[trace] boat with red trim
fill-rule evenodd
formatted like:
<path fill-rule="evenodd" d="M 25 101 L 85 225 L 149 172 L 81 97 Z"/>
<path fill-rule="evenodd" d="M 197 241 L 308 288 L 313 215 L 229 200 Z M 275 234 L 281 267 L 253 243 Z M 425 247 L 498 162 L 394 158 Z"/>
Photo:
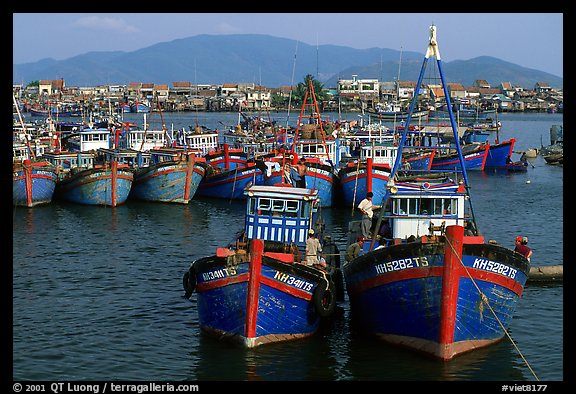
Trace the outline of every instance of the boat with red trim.
<path fill-rule="evenodd" d="M 392 139 L 377 143 L 373 142 L 360 147 L 360 158 L 349 162 L 339 170 L 340 189 L 342 194 L 342 200 L 345 206 L 354 207 L 361 201 L 368 192 L 373 192 L 373 204 L 380 205 L 382 200 L 390 172 L 397 153 L 397 146 Z M 435 152 L 435 147 L 428 150 L 416 150 L 411 153 L 405 153 L 403 160 L 404 166 L 416 170 L 429 170 L 432 164 Z"/>
<path fill-rule="evenodd" d="M 206 163 L 206 172 L 200 183 L 196 193 L 201 196 L 209 197 L 235 199 L 245 199 L 244 189 L 250 184 L 259 185 L 263 184 L 263 170 L 255 161 L 247 159 L 247 155 L 242 149 L 230 148 L 228 144 L 224 144 L 223 149 L 219 149 L 204 156 Z"/>
<path fill-rule="evenodd" d="M 387 235 L 379 235 L 375 230 L 370 242 L 365 242 L 361 253 L 342 267 L 351 307 L 352 320 L 363 330 L 389 343 L 401 346 L 446 361 L 467 352 L 488 346 L 503 339 L 523 292 L 531 265 L 524 256 L 491 240 L 487 241 L 479 231 L 469 192 L 469 184 L 462 150 L 457 143 L 458 167 L 449 172 L 411 173 L 401 166 L 407 135 L 404 131 L 399 144 L 397 157 L 388 181 L 382 205 L 375 228 L 385 225 Z M 452 113 L 436 40 L 436 29 L 434 25 L 430 29 L 430 40 L 415 91 L 419 91 L 429 56 L 434 56 L 447 100 L 454 139 L 458 141 L 458 129 Z M 349 227 L 350 244 L 361 233 L 359 221 L 351 221 Z M 418 98 L 415 94 L 410 108 L 413 109 Z"/>
<path fill-rule="evenodd" d="M 42 204 L 51 203 L 57 180 L 56 167 L 44 160 L 36 160 L 27 159 L 13 163 L 13 205 L 31 207 Z"/>
<path fill-rule="evenodd" d="M 462 146 L 460 152 L 453 148 L 438 149 L 432 162 L 431 169 L 433 170 L 450 171 L 459 168 L 459 155 L 462 154 L 464 160 L 464 164 L 467 170 L 476 170 L 480 171 L 484 170 L 490 147 L 490 143 L 480 144 L 466 145 Z"/>
<path fill-rule="evenodd" d="M 134 180 L 129 197 L 141 200 L 149 201 L 188 204 L 195 194 L 206 171 L 205 157 L 198 157 L 200 152 L 185 149 L 164 147 L 153 149 L 148 152 L 150 156 L 148 165 L 138 167 L 134 172 Z"/>
<path fill-rule="evenodd" d="M 322 321 L 332 316 L 335 309 L 337 293 L 334 277 L 339 271 L 331 266 L 308 265 L 304 258 L 306 242 L 310 231 L 316 228 L 316 234 L 321 234 L 322 224 L 317 223 L 319 202 L 318 191 L 305 188 L 296 188 L 289 185 L 279 186 L 251 185 L 245 191 L 247 206 L 244 228 L 236 239 L 227 247 L 217 248 L 215 255 L 200 258 L 194 261 L 183 276 L 184 298 L 191 298 L 198 308 L 198 317 L 201 330 L 220 339 L 235 342 L 246 348 L 252 348 L 269 343 L 286 341 L 308 337 L 317 332 Z"/>

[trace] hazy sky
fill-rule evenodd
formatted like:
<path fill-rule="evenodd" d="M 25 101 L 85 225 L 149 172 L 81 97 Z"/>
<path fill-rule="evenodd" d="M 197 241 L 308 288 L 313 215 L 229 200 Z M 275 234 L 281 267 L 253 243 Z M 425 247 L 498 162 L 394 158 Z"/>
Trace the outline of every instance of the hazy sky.
<path fill-rule="evenodd" d="M 61 60 L 91 51 L 132 51 L 158 43 L 203 34 L 264 34 L 301 41 L 311 45 L 333 44 L 361 49 L 375 47 L 414 51 L 424 54 L 427 46 L 429 25 L 435 24 L 442 61 L 465 60 L 484 55 L 491 56 L 526 67 L 544 71 L 563 78 L 563 13 L 557 13 L 14 13 L 13 18 L 13 64 L 33 62 L 45 58 Z"/>

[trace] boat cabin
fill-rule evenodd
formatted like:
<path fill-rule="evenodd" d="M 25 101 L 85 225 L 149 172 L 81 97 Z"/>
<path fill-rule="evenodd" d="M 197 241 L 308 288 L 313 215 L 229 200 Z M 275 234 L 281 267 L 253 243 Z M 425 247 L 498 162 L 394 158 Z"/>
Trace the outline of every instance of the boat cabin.
<path fill-rule="evenodd" d="M 166 132 L 163 130 L 141 130 L 131 129 L 122 135 L 121 135 L 118 142 L 119 148 L 124 149 L 131 149 L 141 151 L 148 151 L 157 147 L 166 146 L 167 142 L 166 137 Z"/>
<path fill-rule="evenodd" d="M 451 180 L 442 180 L 438 182 L 431 181 L 419 181 L 408 184 L 396 183 L 397 192 L 390 195 L 391 205 L 391 210 L 383 216 L 389 220 L 393 239 L 407 239 L 412 235 L 416 237 L 430 234 L 431 227 L 455 225 L 465 226 L 465 194 L 463 186 Z"/>
<path fill-rule="evenodd" d="M 176 132 L 174 136 L 178 145 L 188 149 L 203 151 L 203 156 L 218 149 L 219 135 L 217 131 L 208 130 L 207 131 L 198 126 L 191 132 L 186 132 L 183 130 Z"/>
<path fill-rule="evenodd" d="M 385 142 L 383 143 L 374 143 L 370 145 L 365 145 L 361 147 L 360 156 L 360 160 L 364 161 L 369 158 L 372 158 L 372 162 L 375 164 L 388 164 L 391 169 L 396 159 L 397 154 L 398 150 L 396 146 L 391 142 Z"/>
<path fill-rule="evenodd" d="M 343 158 L 350 156 L 349 147 L 340 143 L 340 139 L 329 139 L 324 142 L 320 140 L 300 140 L 296 142 L 294 149 L 298 157 L 309 157 L 316 158 L 323 161 L 327 161 L 329 159 L 332 163 L 334 167 L 338 167 Z"/>
<path fill-rule="evenodd" d="M 110 131 L 106 128 L 96 128 L 98 129 L 85 128 L 75 135 L 68 139 L 68 149 L 71 151 L 82 152 L 95 151 L 101 148 L 110 148 Z"/>
<path fill-rule="evenodd" d="M 319 203 L 317 190 L 280 186 L 251 185 L 243 192 L 247 197 L 247 203 L 245 225 L 245 232 L 248 239 L 261 239 L 265 241 L 272 241 L 296 244 L 300 247 L 305 247 L 308 232 L 313 226 Z"/>

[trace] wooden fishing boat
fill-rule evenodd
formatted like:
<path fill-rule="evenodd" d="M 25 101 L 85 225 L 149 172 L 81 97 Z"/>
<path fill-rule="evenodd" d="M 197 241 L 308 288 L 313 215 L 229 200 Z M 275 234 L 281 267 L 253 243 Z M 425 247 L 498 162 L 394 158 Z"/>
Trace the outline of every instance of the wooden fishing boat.
<path fill-rule="evenodd" d="M 201 330 L 219 339 L 235 342 L 246 348 L 253 348 L 264 344 L 304 338 L 316 333 L 322 320 L 332 317 L 335 308 L 337 291 L 333 277 L 337 271 L 332 267 L 325 268 L 304 264 L 305 243 L 310 230 L 315 226 L 318 214 L 318 191 L 305 188 L 296 188 L 289 186 L 275 186 L 253 185 L 245 189 L 247 204 L 245 227 L 235 241 L 226 247 L 218 248 L 214 255 L 195 260 L 184 275 L 183 284 L 186 299 L 194 296 Z"/>
<path fill-rule="evenodd" d="M 223 148 L 208 154 L 204 157 L 206 161 L 206 172 L 200 183 L 196 193 L 201 196 L 218 198 L 237 199 L 245 199 L 244 189 L 250 184 L 259 185 L 263 184 L 263 174 L 262 169 L 253 161 L 249 161 L 245 153 L 240 149 L 232 149 L 225 143 Z"/>
<path fill-rule="evenodd" d="M 359 159 L 349 162 L 339 170 L 340 188 L 344 205 L 349 206 L 356 206 L 368 192 L 373 192 L 373 204 L 380 205 L 392 166 L 397 154 L 397 147 L 392 140 L 389 141 L 365 145 L 360 148 L 360 155 Z M 435 149 L 427 150 L 416 150 L 404 156 L 403 161 L 403 165 L 414 170 L 429 170 L 432 164 L 435 152 Z"/>
<path fill-rule="evenodd" d="M 489 142 L 484 144 L 467 145 L 457 150 L 452 148 L 447 150 L 438 149 L 435 155 L 431 167 L 432 170 L 450 171 L 458 168 L 460 160 L 459 156 L 462 155 L 464 159 L 464 164 L 467 170 L 475 170 L 482 171 L 484 169 L 490 146 Z"/>
<path fill-rule="evenodd" d="M 162 148 L 150 150 L 150 164 L 137 168 L 134 173 L 134 179 L 129 197 L 146 201 L 165 202 L 187 204 L 194 196 L 205 174 L 206 168 L 205 158 L 196 156 L 199 152 L 170 148 Z"/>
<path fill-rule="evenodd" d="M 27 159 L 13 163 L 13 205 L 31 207 L 42 204 L 51 203 L 57 180 L 56 167 L 44 160 L 39 161 Z"/>
<path fill-rule="evenodd" d="M 378 236 L 376 231 L 370 242 L 366 242 L 360 255 L 344 265 L 343 271 L 351 308 L 351 316 L 362 329 L 388 342 L 446 361 L 464 353 L 493 344 L 504 338 L 525 285 L 530 269 L 529 261 L 522 255 L 493 241 L 487 241 L 479 232 L 469 192 L 469 184 L 463 154 L 458 143 L 458 166 L 444 176 L 426 177 L 421 173 L 409 178 L 406 170 L 401 168 L 402 153 L 405 148 L 406 133 L 403 133 L 398 149 L 398 154 L 388 181 L 382 205 L 390 209 L 380 210 L 376 229 L 386 220 L 391 229 L 389 238 Z M 432 25 L 429 44 L 415 92 L 419 90 L 428 58 L 435 56 L 445 96 L 449 100 L 436 41 L 436 28 Z M 351 221 L 349 230 L 350 242 L 360 233 L 360 221 Z M 458 140 L 457 127 L 453 115 L 449 110 L 454 139 Z M 418 102 L 415 95 L 411 108 Z"/>
<path fill-rule="evenodd" d="M 20 105 L 17 101 L 13 94 L 13 99 L 14 107 L 18 116 L 21 130 L 14 130 L 13 141 L 13 206 L 22 206 L 31 207 L 42 204 L 51 203 L 57 180 L 56 167 L 45 160 L 39 160 L 37 152 L 39 150 L 44 151 L 44 147 L 40 147 L 36 143 L 33 149 L 30 139 L 30 135 L 24 122 L 20 112 Z M 20 142 L 20 137 L 24 139 L 26 143 Z"/>
<path fill-rule="evenodd" d="M 516 140 L 517 139 L 513 138 L 499 143 L 491 144 L 488 151 L 484 167 L 485 170 L 493 168 L 506 168 L 508 163 L 509 158 L 511 158 Z"/>
<path fill-rule="evenodd" d="M 100 164 L 96 164 L 91 168 L 82 169 L 78 167 L 72 169 L 63 176 L 57 183 L 55 188 L 54 197 L 71 202 L 87 205 L 98 205 L 115 207 L 126 202 L 131 188 L 134 176 L 128 165 L 124 164 L 120 164 L 116 161 Z"/>

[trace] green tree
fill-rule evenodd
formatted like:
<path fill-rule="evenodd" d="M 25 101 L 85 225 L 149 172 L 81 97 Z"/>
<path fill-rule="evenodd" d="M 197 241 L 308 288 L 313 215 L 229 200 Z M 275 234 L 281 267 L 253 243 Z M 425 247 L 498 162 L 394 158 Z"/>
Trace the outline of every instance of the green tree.
<path fill-rule="evenodd" d="M 327 93 L 323 89 L 323 84 L 316 80 L 314 78 L 310 73 L 304 77 L 304 82 L 299 82 L 292 94 L 292 99 L 294 103 L 298 105 L 302 105 L 308 86 L 309 80 L 312 80 L 312 84 L 318 105 L 321 106 L 321 103 L 329 99 Z M 309 97 L 307 102 L 311 103 L 311 97 Z"/>

